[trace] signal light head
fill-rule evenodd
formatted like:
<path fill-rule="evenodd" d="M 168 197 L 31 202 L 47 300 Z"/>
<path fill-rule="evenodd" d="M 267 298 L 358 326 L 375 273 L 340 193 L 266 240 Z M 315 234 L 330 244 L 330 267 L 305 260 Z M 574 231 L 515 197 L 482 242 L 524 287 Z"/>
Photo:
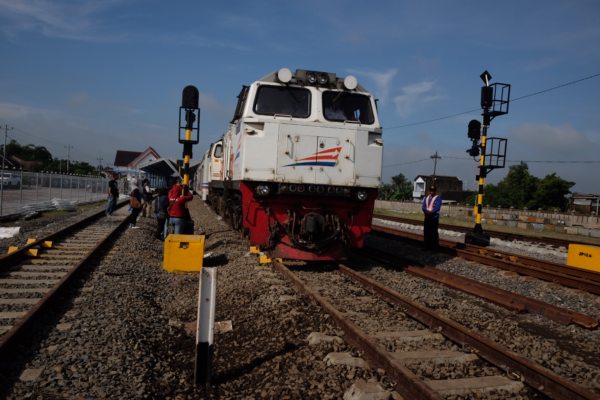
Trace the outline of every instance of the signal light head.
<path fill-rule="evenodd" d="M 481 123 L 477 120 L 471 120 L 468 125 L 468 135 L 469 139 L 474 140 L 479 140 L 481 135 Z"/>
<path fill-rule="evenodd" d="M 467 152 L 470 156 L 475 157 L 479 156 L 480 152 L 480 150 L 479 146 L 475 143 L 473 143 L 473 145 L 469 150 L 468 148 Z"/>

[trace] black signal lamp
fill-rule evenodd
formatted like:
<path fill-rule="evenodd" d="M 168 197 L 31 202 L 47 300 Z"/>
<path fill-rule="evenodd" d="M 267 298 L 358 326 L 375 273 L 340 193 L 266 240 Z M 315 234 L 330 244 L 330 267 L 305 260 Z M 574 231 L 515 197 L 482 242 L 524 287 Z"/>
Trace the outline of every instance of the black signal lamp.
<path fill-rule="evenodd" d="M 467 152 L 471 157 L 475 157 L 479 156 L 480 152 L 480 149 L 477 143 L 474 142 L 471 148 L 467 150 Z"/>
<path fill-rule="evenodd" d="M 491 86 L 483 86 L 481 89 L 481 107 L 485 109 L 485 108 L 489 108 L 492 106 L 493 102 L 493 94 L 494 88 Z"/>
<path fill-rule="evenodd" d="M 196 87 L 192 85 L 188 85 L 183 89 L 182 96 L 182 108 L 189 109 L 198 109 L 199 99 L 199 92 Z"/>
<path fill-rule="evenodd" d="M 199 143 L 199 129 L 200 109 L 198 108 L 199 102 L 199 91 L 194 85 L 187 85 L 182 92 L 182 104 L 179 110 L 179 133 L 178 137 L 179 143 L 191 145 Z M 187 154 L 191 156 L 190 152 Z"/>
<path fill-rule="evenodd" d="M 480 121 L 474 119 L 469 122 L 468 127 L 468 137 L 469 139 L 478 141 L 480 139 L 481 133 L 481 125 Z"/>

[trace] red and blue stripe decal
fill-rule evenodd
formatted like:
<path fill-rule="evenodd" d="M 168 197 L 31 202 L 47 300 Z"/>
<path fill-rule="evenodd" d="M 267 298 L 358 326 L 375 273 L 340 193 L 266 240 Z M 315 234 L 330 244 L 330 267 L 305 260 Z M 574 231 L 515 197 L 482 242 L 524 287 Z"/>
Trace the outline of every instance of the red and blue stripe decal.
<path fill-rule="evenodd" d="M 338 147 L 334 147 L 317 152 L 310 156 L 301 159 L 296 162 L 291 164 L 285 165 L 285 167 L 292 166 L 335 166 L 336 164 L 342 149 L 339 145 Z"/>

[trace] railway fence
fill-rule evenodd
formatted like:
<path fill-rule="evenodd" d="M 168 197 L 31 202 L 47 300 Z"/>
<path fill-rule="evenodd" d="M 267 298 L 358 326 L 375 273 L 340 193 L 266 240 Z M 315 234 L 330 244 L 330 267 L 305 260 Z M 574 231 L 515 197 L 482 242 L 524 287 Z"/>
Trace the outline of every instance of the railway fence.
<path fill-rule="evenodd" d="M 549 231 L 600 238 L 600 217 L 596 216 L 526 210 L 507 209 L 484 207 L 483 214 L 483 222 L 492 225 L 498 225 L 538 231 Z M 376 209 L 392 210 L 401 213 L 421 213 L 421 204 L 414 202 L 397 202 L 376 200 L 375 205 Z M 441 213 L 445 216 L 472 221 L 473 208 L 459 205 L 444 204 Z"/>
<path fill-rule="evenodd" d="M 0 188 L 0 217 L 62 207 L 72 204 L 92 202 L 106 199 L 108 179 L 102 176 L 65 174 L 45 172 L 28 172 L 20 170 L 12 170 L 10 174 L 10 179 L 4 179 Z M 122 181 L 119 186 L 124 187 L 126 182 Z"/>

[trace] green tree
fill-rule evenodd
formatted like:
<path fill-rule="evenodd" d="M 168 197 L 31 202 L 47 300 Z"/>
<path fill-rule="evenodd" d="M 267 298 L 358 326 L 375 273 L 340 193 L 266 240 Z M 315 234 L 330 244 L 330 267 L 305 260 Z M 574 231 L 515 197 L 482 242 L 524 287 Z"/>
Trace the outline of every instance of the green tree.
<path fill-rule="evenodd" d="M 557 176 L 555 172 L 551 174 L 546 176 L 540 181 L 532 202 L 534 207 L 545 209 L 558 209 L 562 211 L 565 211 L 568 205 L 568 199 L 565 197 L 570 193 L 570 188 L 576 183 L 567 181 Z"/>
<path fill-rule="evenodd" d="M 529 173 L 527 164 L 522 163 L 510 167 L 507 176 L 496 185 L 491 184 L 485 185 L 484 198 L 484 204 L 494 207 L 514 208 L 543 209 L 552 209 L 557 208 L 564 211 L 569 203 L 565 196 L 570 193 L 570 188 L 575 184 L 558 177 L 555 173 L 548 175 L 541 180 Z"/>
<path fill-rule="evenodd" d="M 529 173 L 527 163 L 521 162 L 517 165 L 511 166 L 507 175 L 498 185 L 503 197 L 508 200 L 508 204 L 505 205 L 517 208 L 533 207 L 532 202 L 539 183 L 539 179 Z"/>
<path fill-rule="evenodd" d="M 413 187 L 412 182 L 406 179 L 403 174 L 399 174 L 392 177 L 392 184 L 384 184 L 380 186 L 379 193 L 379 199 L 384 200 L 397 201 L 408 200 L 412 198 L 412 193 Z"/>

